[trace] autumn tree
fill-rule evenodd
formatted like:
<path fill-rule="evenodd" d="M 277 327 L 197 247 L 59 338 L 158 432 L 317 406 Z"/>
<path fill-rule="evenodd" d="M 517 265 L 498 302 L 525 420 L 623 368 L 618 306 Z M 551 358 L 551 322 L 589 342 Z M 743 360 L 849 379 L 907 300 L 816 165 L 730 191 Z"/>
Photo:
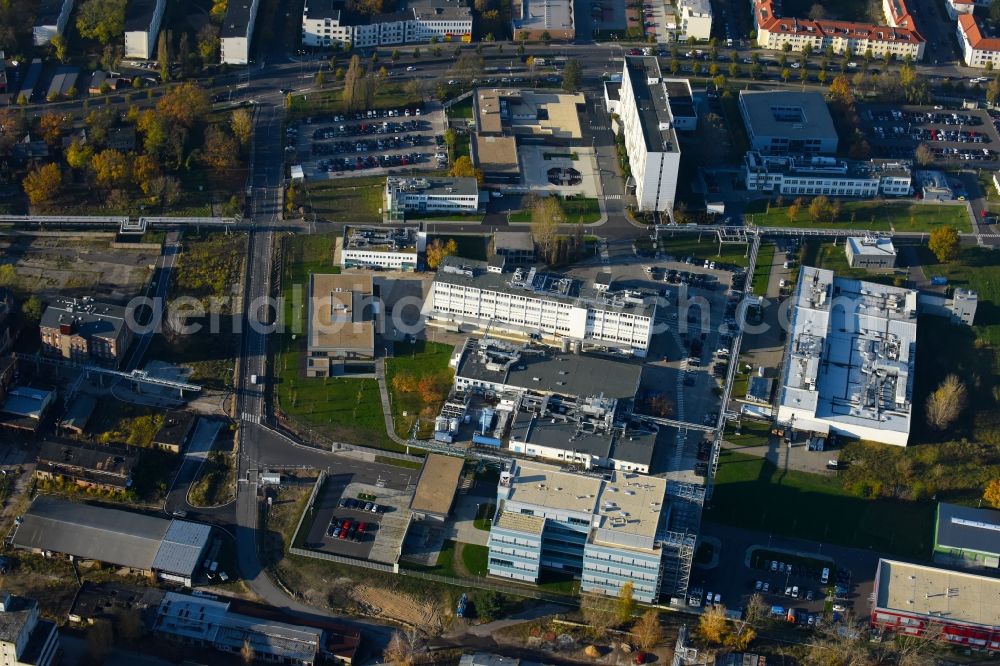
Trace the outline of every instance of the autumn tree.
<path fill-rule="evenodd" d="M 95 181 L 98 186 L 105 189 L 114 189 L 122 187 L 128 180 L 130 176 L 129 162 L 127 156 L 119 151 L 112 149 L 106 149 L 95 154 L 91 160 L 91 169 L 94 175 Z"/>
<path fill-rule="evenodd" d="M 245 109 L 238 109 L 232 115 L 230 119 L 230 128 L 241 147 L 245 147 L 249 145 L 252 134 L 253 126 L 251 114 Z"/>
<path fill-rule="evenodd" d="M 835 202 L 831 202 L 829 198 L 823 195 L 814 198 L 810 203 L 808 209 L 808 213 L 814 222 L 822 224 L 828 224 L 835 220 L 839 207 Z"/>
<path fill-rule="evenodd" d="M 983 501 L 989 506 L 993 508 L 1000 509 L 1000 476 L 990 481 L 985 488 L 982 497 Z"/>
<path fill-rule="evenodd" d="M 150 181 L 148 196 L 151 197 L 163 207 L 167 207 L 171 206 L 179 201 L 181 194 L 181 188 L 180 181 L 174 176 L 162 175 L 154 178 Z"/>
<path fill-rule="evenodd" d="M 600 639 L 604 637 L 611 626 L 615 623 L 616 615 L 616 600 L 608 597 L 597 595 L 583 595 L 580 604 L 580 608 L 584 621 L 589 627 L 590 632 L 595 639 Z"/>
<path fill-rule="evenodd" d="M 457 243 L 454 239 L 450 239 L 445 243 L 440 239 L 436 239 L 427 247 L 426 254 L 426 262 L 429 269 L 434 270 L 439 266 L 441 262 L 445 257 L 453 255 L 457 252 Z"/>
<path fill-rule="evenodd" d="M 463 155 L 456 159 L 449 172 L 449 175 L 455 177 L 469 177 L 476 178 L 478 185 L 482 185 L 484 181 L 484 175 L 481 169 L 475 168 L 469 156 Z"/>
<path fill-rule="evenodd" d="M 61 114 L 49 112 L 42 115 L 39 122 L 39 130 L 44 141 L 50 146 L 55 146 L 59 144 L 63 132 L 65 128 L 65 122 Z"/>
<path fill-rule="evenodd" d="M 702 639 L 712 644 L 721 645 L 725 643 L 730 633 L 730 628 L 727 620 L 725 607 L 721 605 L 716 605 L 703 612 L 699 620 L 698 633 Z"/>
<path fill-rule="evenodd" d="M 789 221 L 793 223 L 797 222 L 798 217 L 800 210 L 800 205 L 797 203 L 792 203 L 787 210 L 787 214 Z"/>
<path fill-rule="evenodd" d="M 235 138 L 218 125 L 210 125 L 205 132 L 202 153 L 202 159 L 206 164 L 219 171 L 227 170 L 236 164 L 239 147 Z"/>
<path fill-rule="evenodd" d="M 417 378 L 413 373 L 402 371 L 394 375 L 390 383 L 394 390 L 400 393 L 411 393 L 417 391 Z"/>
<path fill-rule="evenodd" d="M 143 154 L 134 159 L 132 167 L 132 177 L 133 181 L 142 191 L 146 196 L 150 195 L 153 181 L 161 175 L 160 165 L 154 157 L 147 154 Z"/>
<path fill-rule="evenodd" d="M 0 108 L 0 155 L 8 155 L 12 151 L 14 144 L 22 137 L 24 130 L 24 117 L 22 113 L 9 108 Z"/>
<path fill-rule="evenodd" d="M 635 638 L 636 642 L 640 649 L 648 651 L 654 649 L 662 639 L 663 635 L 663 631 L 657 611 L 651 608 L 644 613 L 632 629 L 632 634 Z"/>
<path fill-rule="evenodd" d="M 40 167 L 36 167 L 27 174 L 23 182 L 23 188 L 32 205 L 48 205 L 58 196 L 62 183 L 62 171 L 57 163 L 48 163 Z"/>
<path fill-rule="evenodd" d="M 633 583 L 629 581 L 620 587 L 616 607 L 616 620 L 619 625 L 624 624 L 630 620 L 635 612 L 636 606 L 634 599 L 634 587 Z"/>
<path fill-rule="evenodd" d="M 365 70 L 358 55 L 354 55 L 351 59 L 347 70 L 344 76 L 343 102 L 346 110 L 353 111 L 365 107 L 371 96 Z"/>
<path fill-rule="evenodd" d="M 562 88 L 568 92 L 577 92 L 580 88 L 582 84 L 582 66 L 578 59 L 569 59 L 566 63 L 563 70 Z"/>
<path fill-rule="evenodd" d="M 255 659 L 255 652 L 249 638 L 244 638 L 244 640 L 240 650 L 240 657 L 243 663 L 248 665 L 253 663 Z"/>
<path fill-rule="evenodd" d="M 219 29 L 210 23 L 206 23 L 199 31 L 197 37 L 197 49 L 198 53 L 204 62 L 209 62 L 216 59 L 220 43 L 219 34 Z"/>
<path fill-rule="evenodd" d="M 928 398 L 926 408 L 926 416 L 928 424 L 938 430 L 945 430 L 956 420 L 964 408 L 967 400 L 967 390 L 956 374 L 949 374 L 931 394 Z"/>
<path fill-rule="evenodd" d="M 931 231 L 928 242 L 928 246 L 939 262 L 945 262 L 953 260 L 958 256 L 959 240 L 959 235 L 956 228 L 945 226 L 935 228 Z"/>
<path fill-rule="evenodd" d="M 195 83 L 191 82 L 186 82 L 169 89 L 161 98 L 156 107 L 157 111 L 169 122 L 175 123 L 189 129 L 193 127 L 204 119 L 211 107 L 209 99 L 205 90 Z"/>
<path fill-rule="evenodd" d="M 933 152 L 926 144 L 922 143 L 917 148 L 915 152 L 915 158 L 918 165 L 926 167 L 932 164 L 935 159 Z"/>
<path fill-rule="evenodd" d="M 416 655 L 416 649 L 414 643 L 410 636 L 397 630 L 393 632 L 389 642 L 383 652 L 382 658 L 384 662 L 393 666 L 412 666 Z"/>
<path fill-rule="evenodd" d="M 68 165 L 72 168 L 78 170 L 82 170 L 87 168 L 93 155 L 93 148 L 88 144 L 84 144 L 75 138 L 65 152 L 65 157 Z"/>
<path fill-rule="evenodd" d="M 43 311 L 42 304 L 39 298 L 35 295 L 31 296 L 22 303 L 21 310 L 22 314 L 29 322 L 36 323 L 40 320 Z"/>
<path fill-rule="evenodd" d="M 149 154 L 159 156 L 166 145 L 168 137 L 168 130 L 163 118 L 159 114 L 152 110 L 147 110 L 140 114 L 137 124 L 137 128 L 143 135 L 143 146 L 146 153 Z"/>
<path fill-rule="evenodd" d="M 545 260 L 551 263 L 554 259 L 554 254 L 557 244 L 557 237 L 559 225 L 566 223 L 564 212 L 556 197 L 540 197 L 535 203 L 532 209 L 531 222 L 531 230 L 536 244 L 540 247 Z"/>
<path fill-rule="evenodd" d="M 88 142 L 95 147 L 103 146 L 107 142 L 109 130 L 114 124 L 116 120 L 116 112 L 112 109 L 102 109 L 92 111 L 86 116 L 85 120 Z"/>
<path fill-rule="evenodd" d="M 833 79 L 829 88 L 829 92 L 832 98 L 848 106 L 853 105 L 854 101 L 853 89 L 848 78 L 842 74 Z"/>
<path fill-rule="evenodd" d="M 93 39 L 104 45 L 119 37 L 124 33 L 126 0 L 87 0 L 78 8 L 76 24 L 79 34 L 85 38 Z"/>

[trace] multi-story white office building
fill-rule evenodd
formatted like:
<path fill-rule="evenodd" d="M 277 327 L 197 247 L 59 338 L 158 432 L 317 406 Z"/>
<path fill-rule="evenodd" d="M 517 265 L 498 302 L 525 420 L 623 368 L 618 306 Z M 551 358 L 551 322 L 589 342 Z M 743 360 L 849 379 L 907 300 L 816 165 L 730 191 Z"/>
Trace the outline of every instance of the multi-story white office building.
<path fill-rule="evenodd" d="M 476 179 L 471 177 L 428 177 L 410 178 L 390 176 L 386 180 L 385 199 L 386 209 L 390 214 L 411 212 L 416 213 L 433 213 L 444 212 L 474 214 L 479 210 L 479 191 Z"/>
<path fill-rule="evenodd" d="M 497 493 L 497 511 L 489 537 L 489 574 L 526 582 L 538 582 L 543 569 L 580 577 L 582 591 L 616 596 L 625 582 L 632 582 L 635 600 L 650 603 L 659 600 L 665 547 L 659 538 L 666 492 L 666 479 L 616 471 L 603 476 L 592 476 L 567 472 L 554 465 L 517 460 L 501 476 Z"/>
<path fill-rule="evenodd" d="M 639 211 L 673 211 L 680 160 L 680 149 L 676 132 L 677 128 L 692 129 L 695 121 L 685 115 L 683 122 L 679 123 L 672 108 L 672 90 L 686 96 L 688 106 L 691 98 L 689 85 L 681 80 L 663 80 L 656 57 L 626 57 L 620 93 L 619 114 Z"/>
<path fill-rule="evenodd" d="M 250 52 L 256 17 L 259 5 L 259 0 L 229 0 L 227 11 L 220 33 L 220 62 L 224 64 L 244 65 L 250 63 Z"/>
<path fill-rule="evenodd" d="M 512 273 L 503 273 L 500 268 L 483 262 L 447 256 L 440 266 L 432 288 L 428 323 L 450 327 L 501 330 L 518 335 L 579 342 L 583 345 L 615 348 L 637 356 L 645 356 L 651 342 L 657 295 L 637 290 L 613 289 L 599 291 L 572 278 L 539 272 L 535 269 L 519 268 Z"/>
<path fill-rule="evenodd" d="M 701 40 L 710 40 L 713 17 L 710 0 L 679 0 L 678 5 L 680 12 L 682 39 L 694 38 Z"/>
<path fill-rule="evenodd" d="M 12 595 L 4 590 L 0 595 L 0 664 L 7 666 L 48 666 L 57 662 L 57 656 L 59 652 L 59 639 L 55 623 L 40 617 L 38 605 L 35 600 Z"/>
<path fill-rule="evenodd" d="M 152 59 L 157 45 L 157 38 L 167 0 L 130 0 L 126 6 L 125 29 L 125 58 Z"/>
<path fill-rule="evenodd" d="M 871 198 L 878 196 L 909 196 L 912 191 L 910 165 L 904 162 L 888 160 L 855 161 L 823 156 L 766 155 L 750 150 L 745 156 L 744 163 L 745 184 L 748 191 L 774 192 L 784 195 L 817 195 Z"/>
<path fill-rule="evenodd" d="M 832 271 L 803 266 L 796 289 L 780 390 L 778 420 L 798 430 L 835 433 L 861 439 L 902 446 L 907 444 L 911 420 L 917 325 L 917 291 L 846 278 L 836 278 Z"/>
<path fill-rule="evenodd" d="M 318 47 L 349 44 L 355 47 L 383 46 L 407 43 L 426 43 L 434 39 L 443 42 L 471 42 L 472 24 L 471 10 L 460 0 L 411 0 L 399 11 L 371 16 L 358 14 L 345 8 L 343 0 L 307 0 L 303 10 L 302 23 L 302 39 L 304 45 Z"/>
<path fill-rule="evenodd" d="M 399 227 L 345 227 L 343 241 L 340 255 L 342 268 L 378 269 L 404 271 L 417 271 L 420 254 L 426 250 L 426 233 L 413 228 Z"/>

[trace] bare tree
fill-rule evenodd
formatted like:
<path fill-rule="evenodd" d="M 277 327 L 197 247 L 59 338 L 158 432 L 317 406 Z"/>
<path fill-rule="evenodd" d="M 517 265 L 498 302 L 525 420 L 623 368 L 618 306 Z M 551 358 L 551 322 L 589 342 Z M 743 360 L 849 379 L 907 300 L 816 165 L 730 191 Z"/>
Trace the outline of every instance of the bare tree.
<path fill-rule="evenodd" d="M 585 595 L 581 601 L 581 612 L 594 638 L 600 639 L 606 635 L 608 629 L 614 624 L 616 617 L 616 600 L 606 597 L 594 595 Z"/>
<path fill-rule="evenodd" d="M 552 196 L 537 199 L 532 210 L 531 229 L 535 242 L 539 247 L 543 255 L 543 259 L 551 264 L 554 260 L 555 250 L 557 243 L 557 234 L 559 225 L 565 223 L 564 214 L 558 200 Z"/>
<path fill-rule="evenodd" d="M 240 650 L 240 657 L 244 664 L 252 664 L 255 659 L 255 652 L 249 638 L 244 638 L 243 644 Z"/>
<path fill-rule="evenodd" d="M 420 649 L 420 645 L 418 635 L 415 629 L 410 629 L 404 633 L 400 631 L 394 631 L 390 640 L 387 646 L 383 652 L 383 660 L 387 663 L 397 666 L 412 666 Z"/>
<path fill-rule="evenodd" d="M 652 650 L 662 640 L 663 632 L 660 622 L 659 615 L 655 609 L 648 609 L 641 617 L 632 630 L 633 635 L 639 648 L 643 650 Z"/>

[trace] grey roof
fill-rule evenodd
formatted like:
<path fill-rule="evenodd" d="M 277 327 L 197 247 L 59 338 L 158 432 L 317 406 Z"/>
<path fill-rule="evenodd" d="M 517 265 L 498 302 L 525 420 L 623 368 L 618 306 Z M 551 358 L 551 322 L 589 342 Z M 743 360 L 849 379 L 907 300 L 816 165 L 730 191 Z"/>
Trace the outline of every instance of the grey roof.
<path fill-rule="evenodd" d="M 611 298 L 583 285 L 579 280 L 563 275 L 536 269 L 530 286 L 519 286 L 511 284 L 517 274 L 512 272 L 494 273 L 488 271 L 488 262 L 468 259 L 453 255 L 443 258 L 434 281 L 500 292 L 522 295 L 585 306 L 596 310 L 625 312 L 651 317 L 655 306 L 656 291 L 633 290 L 638 298 L 613 303 Z M 523 275 L 528 275 L 528 269 L 517 269 Z"/>
<path fill-rule="evenodd" d="M 255 3 L 250 0 L 229 0 L 227 11 L 224 21 L 220 31 L 220 38 L 248 37 L 247 33 L 250 24 L 253 18 L 253 10 Z"/>
<path fill-rule="evenodd" d="M 181 410 L 167 412 L 164 423 L 154 436 L 152 443 L 156 445 L 182 445 L 191 431 L 197 418 L 194 413 Z"/>
<path fill-rule="evenodd" d="M 152 569 L 191 576 L 198 566 L 201 555 L 207 544 L 212 528 L 208 525 L 183 521 L 173 520 L 168 527 L 152 565 Z"/>
<path fill-rule="evenodd" d="M 534 252 L 534 241 L 531 232 L 501 232 L 499 231 L 494 233 L 494 251 L 519 251 Z"/>
<path fill-rule="evenodd" d="M 625 57 L 625 73 L 631 81 L 631 88 L 639 115 L 639 123 L 642 130 L 647 150 L 651 152 L 674 152 L 680 150 L 673 127 L 673 118 L 665 84 L 659 83 L 649 84 L 649 79 L 659 80 L 661 76 L 656 57 Z"/>
<path fill-rule="evenodd" d="M 185 521 L 178 521 L 115 509 L 111 509 L 43 496 L 37 496 L 24 516 L 23 523 L 17 527 L 12 542 L 16 548 L 46 550 L 140 570 L 151 570 L 162 564 L 161 570 L 170 573 L 190 575 L 193 571 L 190 557 L 194 536 L 202 534 L 207 541 L 207 533 L 198 529 L 186 527 Z M 168 549 L 161 558 L 158 554 L 163 545 Z M 165 543 L 164 539 L 170 531 L 171 541 Z M 172 523 L 181 523 L 180 527 L 173 527 Z"/>
<path fill-rule="evenodd" d="M 578 432 L 577 424 L 572 421 L 565 421 L 536 415 L 534 412 L 518 411 L 511 426 L 510 437 L 526 443 L 552 448 L 584 453 L 605 459 L 609 458 L 613 438 L 612 433 L 607 431 L 595 432 Z"/>
<path fill-rule="evenodd" d="M 138 31 L 148 31 L 153 20 L 157 3 L 157 0 L 129 0 L 126 6 L 125 19 L 125 32 Z"/>
<path fill-rule="evenodd" d="M 461 0 L 412 0 L 406 4 L 417 19 L 428 21 L 452 21 L 471 20 L 471 9 Z"/>
<path fill-rule="evenodd" d="M 642 371 L 641 365 L 583 354 L 561 353 L 546 349 L 522 354 L 521 358 L 506 370 L 491 370 L 483 362 L 479 355 L 472 349 L 463 355 L 456 374 L 464 378 L 477 379 L 548 393 L 586 397 L 602 394 L 606 398 L 633 399 L 638 388 Z"/>
<path fill-rule="evenodd" d="M 824 97 L 818 92 L 770 91 L 741 91 L 739 101 L 754 130 L 754 134 L 766 136 L 782 136 L 790 139 L 813 138 L 819 137 L 837 139 L 838 135 Z M 801 113 L 786 120 L 779 119 L 775 113 L 775 109 L 795 109 Z"/>
<path fill-rule="evenodd" d="M 387 179 L 389 185 L 398 185 L 403 192 L 418 193 L 433 196 L 452 195 L 452 194 L 469 196 L 478 194 L 478 185 L 476 179 L 472 177 L 435 177 L 403 178 L 391 176 Z"/>
<path fill-rule="evenodd" d="M 611 456 L 616 461 L 641 465 L 648 467 L 652 464 L 658 432 L 650 429 L 630 427 L 616 437 L 614 446 Z"/>
<path fill-rule="evenodd" d="M 621 82 L 607 81 L 604 84 L 607 97 L 612 101 L 616 101 L 620 100 Z"/>
<path fill-rule="evenodd" d="M 864 238 L 850 237 L 846 240 L 850 247 L 851 253 L 855 255 L 872 256 L 896 256 L 897 252 L 890 238 L 874 238 L 870 239 Z"/>
<path fill-rule="evenodd" d="M 990 554 L 1000 554 L 1000 511 L 985 509 L 979 509 L 947 503 L 939 503 L 936 536 L 936 546 L 969 550 Z"/>
<path fill-rule="evenodd" d="M 100 445 L 91 445 L 69 441 L 58 441 L 47 440 L 42 442 L 37 459 L 39 468 L 52 473 L 84 478 L 97 482 L 125 487 L 130 479 L 135 465 L 138 459 L 138 451 L 126 446 Z"/>
<path fill-rule="evenodd" d="M 40 326 L 57 329 L 63 324 L 73 324 L 77 332 L 84 337 L 115 339 L 124 324 L 126 309 L 120 306 L 80 299 L 56 298 L 51 301 L 42 316 Z"/>
<path fill-rule="evenodd" d="M 0 642 L 14 643 L 25 627 L 33 610 L 38 605 L 35 600 L 12 595 L 5 591 L 0 591 L 0 597 L 5 597 L 6 609 L 0 613 Z"/>
<path fill-rule="evenodd" d="M 322 19 L 339 19 L 342 4 L 341 0 L 307 0 L 303 13 L 304 17 L 311 20 Z"/>
<path fill-rule="evenodd" d="M 665 79 L 663 84 L 667 92 L 671 112 L 674 117 L 696 117 L 697 115 L 694 105 L 690 86 L 687 81 L 681 80 L 673 80 Z"/>

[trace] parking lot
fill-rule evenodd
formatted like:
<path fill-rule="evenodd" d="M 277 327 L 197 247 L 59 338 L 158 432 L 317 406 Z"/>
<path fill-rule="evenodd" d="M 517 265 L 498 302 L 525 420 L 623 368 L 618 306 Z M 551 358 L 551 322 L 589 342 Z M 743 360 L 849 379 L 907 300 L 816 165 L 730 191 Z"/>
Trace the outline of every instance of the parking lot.
<path fill-rule="evenodd" d="M 742 608 L 751 594 L 759 593 L 776 615 L 787 618 L 789 609 L 793 610 L 795 623 L 808 628 L 824 615 L 829 620 L 835 620 L 847 613 L 864 614 L 872 591 L 877 555 L 868 551 L 782 537 L 705 522 L 700 542 L 710 544 L 715 550 L 711 561 L 695 565 L 691 575 L 690 589 L 696 598 L 688 600 L 707 605 L 709 592 L 729 609 Z"/>
<path fill-rule="evenodd" d="M 875 156 L 890 158 L 911 158 L 919 145 L 923 144 L 930 148 L 936 162 L 943 165 L 961 164 L 993 167 L 1000 156 L 1000 136 L 988 112 L 977 110 L 946 110 L 941 108 L 872 106 L 864 109 L 860 114 L 861 121 Z"/>
<path fill-rule="evenodd" d="M 307 118 L 301 124 L 289 125 L 286 129 L 286 152 L 296 152 L 296 161 L 302 165 L 305 177 L 314 179 L 331 178 L 353 172 L 363 175 L 380 175 L 396 169 L 401 170 L 418 167 L 423 170 L 447 167 L 446 149 L 443 142 L 444 126 L 444 115 L 439 106 L 426 105 L 421 107 L 404 107 Z"/>

